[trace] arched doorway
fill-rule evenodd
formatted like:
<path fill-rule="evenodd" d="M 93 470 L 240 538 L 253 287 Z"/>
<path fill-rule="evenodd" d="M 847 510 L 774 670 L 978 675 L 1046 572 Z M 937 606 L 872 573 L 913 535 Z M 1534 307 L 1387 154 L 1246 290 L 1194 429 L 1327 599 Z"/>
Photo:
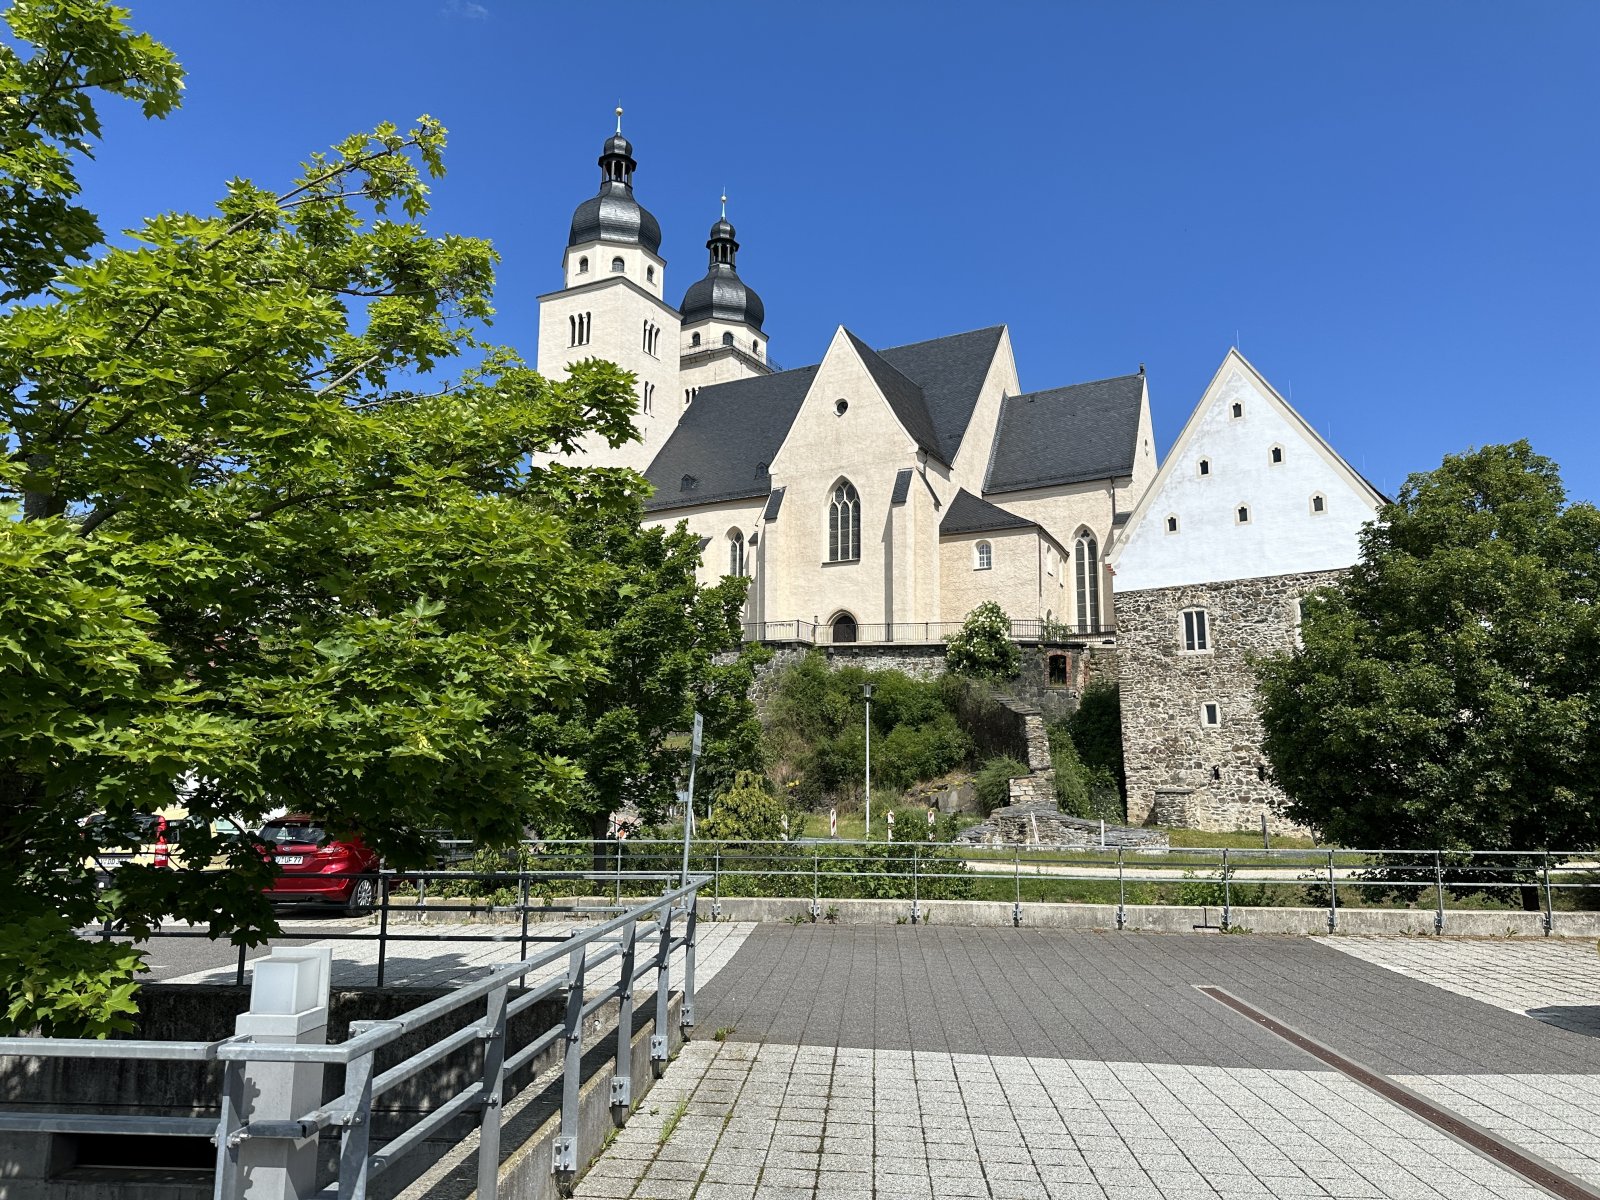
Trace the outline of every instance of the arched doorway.
<path fill-rule="evenodd" d="M 832 619 L 831 626 L 831 639 L 833 643 L 854 643 L 857 639 L 857 623 L 854 617 L 846 612 L 841 612 Z"/>

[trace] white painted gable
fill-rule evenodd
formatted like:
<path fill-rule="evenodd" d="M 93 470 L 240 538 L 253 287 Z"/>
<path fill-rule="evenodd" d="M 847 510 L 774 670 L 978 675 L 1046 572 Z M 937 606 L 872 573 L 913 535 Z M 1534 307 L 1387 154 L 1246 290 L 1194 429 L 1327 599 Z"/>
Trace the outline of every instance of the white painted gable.
<path fill-rule="evenodd" d="M 1359 477 L 1236 350 L 1231 349 L 1108 557 L 1116 592 L 1122 592 L 1344 568 L 1358 561 L 1358 530 L 1372 517 L 1382 497 Z M 1272 462 L 1272 447 L 1282 447 L 1282 463 Z M 1324 497 L 1323 512 L 1314 511 L 1313 496 Z M 1177 532 L 1168 532 L 1168 517 L 1177 517 Z M 1248 507 L 1248 522 L 1239 521 L 1239 507 Z M 1202 459 L 1210 465 L 1207 475 L 1199 472 Z"/>

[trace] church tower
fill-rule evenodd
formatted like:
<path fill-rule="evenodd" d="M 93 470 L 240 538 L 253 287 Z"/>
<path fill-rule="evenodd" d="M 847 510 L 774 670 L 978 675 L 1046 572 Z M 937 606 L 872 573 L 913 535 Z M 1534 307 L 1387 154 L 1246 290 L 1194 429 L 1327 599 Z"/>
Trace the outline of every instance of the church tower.
<path fill-rule="evenodd" d="M 621 134 L 621 107 L 617 108 L 617 132 L 605 141 L 598 163 L 601 171 L 600 191 L 579 205 L 573 216 L 563 261 L 564 289 L 539 297 L 540 317 L 537 369 L 549 379 L 565 378 L 572 364 L 593 357 L 612 362 L 637 376 L 635 422 L 644 440 L 612 449 L 598 435 L 589 435 L 581 445 L 585 462 L 598 466 L 625 466 L 643 472 L 672 431 L 682 410 L 678 355 L 682 324 L 678 311 L 664 300 L 665 261 L 660 255 L 661 232 L 657 219 L 634 198 L 633 177 L 637 166 L 631 143 Z"/>
<path fill-rule="evenodd" d="M 696 389 L 706 385 L 771 373 L 774 369 L 767 359 L 767 335 L 763 332 L 764 306 L 757 293 L 740 279 L 736 269 L 737 242 L 734 227 L 727 221 L 724 195 L 722 216 L 711 228 L 708 242 L 709 262 L 707 274 L 688 288 L 680 308 L 682 319 L 680 384 L 685 404 L 691 400 Z"/>

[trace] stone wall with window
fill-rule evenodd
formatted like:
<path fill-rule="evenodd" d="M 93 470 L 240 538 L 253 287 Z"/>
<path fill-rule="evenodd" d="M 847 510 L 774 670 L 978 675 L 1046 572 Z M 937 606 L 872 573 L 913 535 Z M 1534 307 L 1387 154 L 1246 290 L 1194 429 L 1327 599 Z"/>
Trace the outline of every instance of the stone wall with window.
<path fill-rule="evenodd" d="M 1297 635 L 1298 599 L 1316 588 L 1336 583 L 1346 572 L 1334 570 L 1116 593 L 1117 643 L 1130 823 L 1174 825 L 1217 831 L 1258 828 L 1264 811 L 1274 832 L 1296 831 L 1271 808 L 1281 793 L 1266 778 L 1252 659 L 1292 648 Z M 1184 614 L 1204 612 L 1204 649 L 1190 647 L 1198 622 Z"/>

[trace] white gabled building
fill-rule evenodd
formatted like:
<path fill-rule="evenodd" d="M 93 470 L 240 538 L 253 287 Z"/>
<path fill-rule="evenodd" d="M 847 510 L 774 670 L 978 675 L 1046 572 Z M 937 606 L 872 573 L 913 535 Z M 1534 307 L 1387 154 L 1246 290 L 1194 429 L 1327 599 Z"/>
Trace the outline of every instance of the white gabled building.
<path fill-rule="evenodd" d="M 1384 501 L 1235 349 L 1230 351 L 1107 556 L 1114 581 L 1130 821 L 1222 830 L 1255 827 L 1269 807 L 1277 792 L 1266 776 L 1251 658 L 1294 645 L 1301 595 L 1335 580 L 1358 560 L 1360 530 Z"/>

